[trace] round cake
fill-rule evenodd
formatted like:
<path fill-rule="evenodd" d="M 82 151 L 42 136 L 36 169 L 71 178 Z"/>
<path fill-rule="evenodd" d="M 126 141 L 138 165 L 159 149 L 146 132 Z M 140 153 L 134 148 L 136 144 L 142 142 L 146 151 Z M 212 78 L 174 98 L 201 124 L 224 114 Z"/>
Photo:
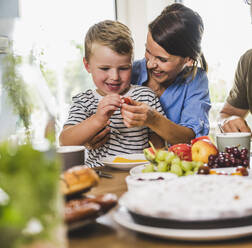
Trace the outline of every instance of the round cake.
<path fill-rule="evenodd" d="M 196 175 L 184 177 L 176 178 L 167 182 L 166 184 L 152 185 L 147 185 L 136 190 L 125 193 L 120 200 L 121 205 L 125 206 L 129 210 L 135 213 L 146 216 L 184 221 L 200 221 L 243 217 L 252 215 L 252 180 L 238 176 L 227 176 L 213 175 L 209 176 L 201 175 Z"/>
<path fill-rule="evenodd" d="M 167 181 L 173 180 L 173 179 L 178 177 L 177 175 L 172 173 L 166 172 L 161 173 L 157 172 L 153 172 L 151 173 L 141 173 L 134 175 L 130 175 L 125 178 L 125 182 L 126 180 L 128 190 L 135 190 L 135 189 L 140 187 L 144 187 L 144 188 L 149 185 L 153 185 L 158 184 L 156 185 L 167 183 Z"/>

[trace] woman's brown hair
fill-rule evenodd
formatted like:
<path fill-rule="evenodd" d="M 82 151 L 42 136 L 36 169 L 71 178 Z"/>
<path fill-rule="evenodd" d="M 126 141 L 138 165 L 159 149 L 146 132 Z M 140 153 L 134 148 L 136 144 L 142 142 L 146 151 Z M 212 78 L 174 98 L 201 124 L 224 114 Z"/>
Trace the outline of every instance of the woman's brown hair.
<path fill-rule="evenodd" d="M 189 57 L 193 62 L 192 66 L 189 70 L 189 74 L 193 74 L 193 78 L 197 71 L 198 62 L 200 62 L 201 66 L 203 70 L 207 71 L 208 68 L 207 63 L 201 50 L 201 43 L 204 27 L 202 19 L 198 13 L 187 7 L 181 4 L 176 3 L 169 6 L 167 6 L 157 18 L 149 24 L 149 30 L 151 34 L 154 41 L 167 51 L 167 53 L 177 56 L 185 57 Z"/>

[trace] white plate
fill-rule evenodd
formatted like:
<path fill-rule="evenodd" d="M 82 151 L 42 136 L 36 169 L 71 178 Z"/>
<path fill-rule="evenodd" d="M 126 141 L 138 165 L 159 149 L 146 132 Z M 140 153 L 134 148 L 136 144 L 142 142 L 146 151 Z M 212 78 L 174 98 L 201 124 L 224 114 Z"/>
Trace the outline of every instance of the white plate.
<path fill-rule="evenodd" d="M 133 167 L 135 168 L 130 169 L 130 175 L 136 175 L 142 173 L 142 170 L 146 167 L 144 165 L 141 165 L 137 166 Z"/>
<path fill-rule="evenodd" d="M 137 175 L 141 173 L 142 173 L 142 171 L 145 167 L 144 165 L 140 165 L 135 167 L 131 169 L 130 170 L 130 175 Z M 216 168 L 212 170 L 214 170 L 218 172 L 230 173 L 235 171 L 235 167 L 231 167 L 227 168 Z M 249 169 L 249 177 L 252 177 L 252 174 Z"/>
<path fill-rule="evenodd" d="M 77 221 L 69 224 L 67 224 L 67 229 L 68 231 L 72 231 L 83 227 L 88 225 L 92 223 L 95 223 L 96 219 L 96 218 L 100 217 L 99 216 L 97 217 L 84 220 Z"/>
<path fill-rule="evenodd" d="M 128 170 L 136 166 L 141 165 L 147 164 L 148 162 L 145 157 L 144 154 L 120 154 L 116 156 L 112 156 L 104 158 L 101 161 L 104 165 L 109 166 L 109 167 L 124 170 Z M 146 160 L 146 162 L 138 162 L 120 163 L 115 163 L 113 162 L 116 157 L 120 157 L 133 160 Z"/>
<path fill-rule="evenodd" d="M 193 241 L 216 240 L 222 240 L 238 238 L 251 235 L 252 233 L 252 226 L 247 226 L 227 228 L 213 229 L 183 229 L 161 228 L 142 225 L 135 223 L 130 215 L 124 207 L 119 207 L 115 212 L 113 216 L 114 220 L 122 226 L 128 229 L 135 231 L 153 236 L 160 237 L 166 239 L 188 240 Z"/>

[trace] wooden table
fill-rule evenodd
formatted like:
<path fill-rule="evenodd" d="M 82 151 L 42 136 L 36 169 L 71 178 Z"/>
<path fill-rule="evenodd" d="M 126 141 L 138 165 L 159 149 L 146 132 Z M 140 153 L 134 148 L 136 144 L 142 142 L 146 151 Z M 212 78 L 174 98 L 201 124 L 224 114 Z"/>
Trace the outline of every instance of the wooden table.
<path fill-rule="evenodd" d="M 68 234 L 69 240 L 69 248 L 142 248 L 159 248 L 170 247 L 174 248 L 195 247 L 206 248 L 210 247 L 223 248 L 227 247 L 238 248 L 252 248 L 252 237 L 248 237 L 234 240 L 210 242 L 191 242 L 162 239 L 156 238 L 142 234 L 123 228 L 113 220 L 113 210 L 108 213 L 108 214 L 97 219 L 95 223 L 71 232 Z M 128 189 L 124 180 L 128 173 L 129 172 L 110 169 L 104 166 L 101 170 L 113 174 L 113 179 L 102 178 L 98 186 L 91 190 L 90 194 L 115 193 L 119 198 Z"/>

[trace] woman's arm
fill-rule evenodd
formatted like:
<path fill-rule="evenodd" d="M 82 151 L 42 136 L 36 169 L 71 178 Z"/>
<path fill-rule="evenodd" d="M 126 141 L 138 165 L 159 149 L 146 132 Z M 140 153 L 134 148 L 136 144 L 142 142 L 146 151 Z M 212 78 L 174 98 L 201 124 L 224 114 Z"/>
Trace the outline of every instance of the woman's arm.
<path fill-rule="evenodd" d="M 155 110 L 149 107 L 147 104 L 135 101 L 133 101 L 133 105 L 129 105 L 125 104 L 122 105 L 122 113 L 124 120 L 124 122 L 127 127 L 142 126 L 147 126 L 165 140 L 167 140 L 170 144 L 185 143 L 190 143 L 190 140 L 194 138 L 195 134 L 193 130 L 187 127 L 182 126 L 175 123 L 170 120 Z"/>
<path fill-rule="evenodd" d="M 183 143 L 190 143 L 191 139 L 195 138 L 195 134 L 193 130 L 187 127 L 182 126 L 175 123 L 170 120 L 158 112 L 154 110 L 150 110 L 149 116 L 147 123 L 146 123 L 149 128 L 150 128 L 164 139 L 168 141 L 169 144 L 174 145 L 172 144 Z"/>
<path fill-rule="evenodd" d="M 153 132 L 153 133 L 150 134 L 150 141 L 153 145 L 155 148 L 159 149 L 164 148 L 165 144 L 164 140 L 158 135 L 157 134 Z"/>

